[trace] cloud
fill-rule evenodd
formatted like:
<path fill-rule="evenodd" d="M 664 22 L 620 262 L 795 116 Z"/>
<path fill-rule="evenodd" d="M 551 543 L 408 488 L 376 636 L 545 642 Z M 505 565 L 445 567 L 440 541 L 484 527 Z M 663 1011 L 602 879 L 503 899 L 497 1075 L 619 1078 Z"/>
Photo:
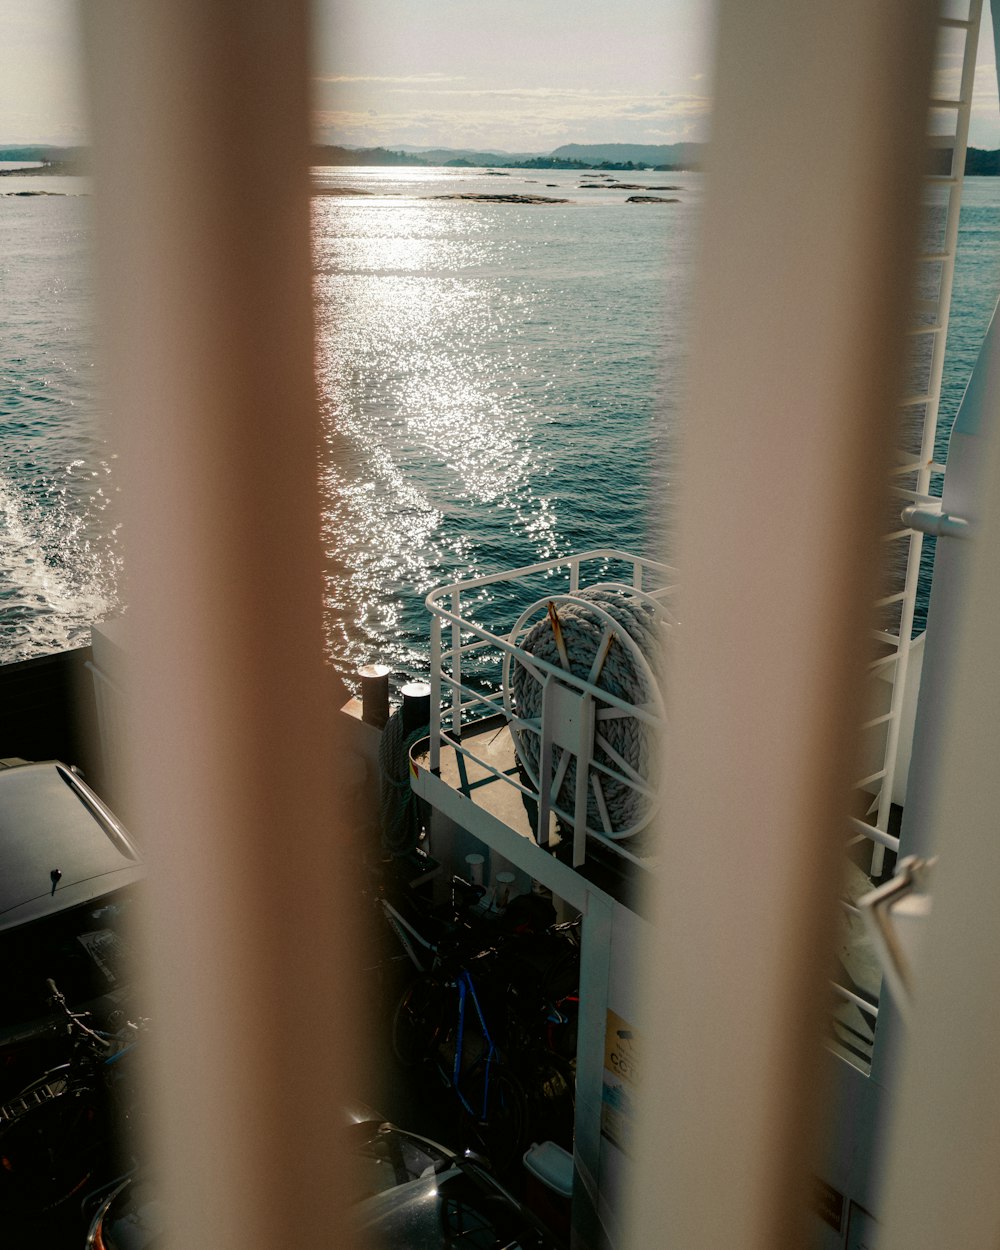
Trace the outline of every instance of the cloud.
<path fill-rule="evenodd" d="M 454 107 L 451 101 L 417 108 L 382 109 L 374 119 L 364 108 L 319 111 L 315 116 L 316 125 L 326 141 L 356 146 L 390 146 L 401 143 L 431 146 L 466 147 L 493 150 L 546 152 L 564 142 L 669 142 L 704 139 L 710 102 L 698 98 L 653 103 L 619 100 L 614 106 L 579 103 L 576 108 L 553 107 L 551 100 L 507 101 L 503 108 L 484 100 L 471 102 L 465 107 Z"/>
<path fill-rule="evenodd" d="M 332 76 L 320 81 L 329 85 L 317 100 L 316 123 L 325 141 L 358 146 L 389 146 L 400 143 L 431 146 L 497 148 L 509 151 L 548 151 L 563 141 L 598 142 L 648 142 L 652 133 L 663 142 L 706 138 L 712 99 L 703 87 L 679 92 L 582 86 L 559 86 L 527 84 L 490 86 L 444 74 L 406 76 Z"/>

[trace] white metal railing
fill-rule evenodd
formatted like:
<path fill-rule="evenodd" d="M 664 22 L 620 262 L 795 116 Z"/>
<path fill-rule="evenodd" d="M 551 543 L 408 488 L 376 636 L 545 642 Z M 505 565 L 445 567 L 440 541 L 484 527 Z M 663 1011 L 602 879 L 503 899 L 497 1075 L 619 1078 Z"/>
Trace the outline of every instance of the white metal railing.
<path fill-rule="evenodd" d="M 558 665 L 526 651 L 521 644 L 535 622 L 533 613 L 581 602 L 579 592 L 590 589 L 616 590 L 647 605 L 660 620 L 673 624 L 667 605 L 674 588 L 675 571 L 663 563 L 606 547 L 439 587 L 429 595 L 431 683 L 430 769 L 440 771 L 442 744 L 538 805 L 535 833 L 539 845 L 548 845 L 552 817 L 574 828 L 574 866 L 584 861 L 587 831 L 636 863 L 640 858 L 620 844 L 621 839 L 646 824 L 655 810 L 655 788 L 615 751 L 601 731 L 604 722 L 627 716 L 654 730 L 663 724 L 665 709 L 657 681 L 650 679 L 651 698 L 641 703 L 615 694 L 599 685 L 600 669 L 614 636 L 641 667 L 642 651 L 614 618 L 590 602 L 586 608 L 605 630 L 598 653 L 585 676 L 571 670 L 564 652 Z M 498 767 L 473 748 L 469 726 L 503 713 L 517 748 L 520 735 L 536 735 L 540 746 L 536 778 L 527 766 L 523 779 Z M 613 829 L 603 797 L 602 780 L 634 790 L 647 803 L 648 815 L 639 825 L 624 831 Z M 541 714 L 532 720 L 519 717 L 509 695 L 512 666 L 520 665 L 543 689 Z M 558 799 L 572 758 L 578 761 L 573 809 Z M 588 828 L 586 814 L 589 791 L 594 791 L 601 826 Z M 503 592 L 504 604 L 482 595 L 488 586 Z M 561 748 L 561 759 L 553 771 L 553 748 Z M 482 625 L 482 617 L 493 614 L 496 618 Z"/>

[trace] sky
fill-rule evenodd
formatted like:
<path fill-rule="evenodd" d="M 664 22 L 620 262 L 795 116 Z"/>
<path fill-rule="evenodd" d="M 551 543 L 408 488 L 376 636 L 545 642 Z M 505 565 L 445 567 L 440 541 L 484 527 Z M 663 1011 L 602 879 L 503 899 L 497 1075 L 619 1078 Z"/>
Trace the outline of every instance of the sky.
<path fill-rule="evenodd" d="M 662 143 L 707 138 L 711 107 L 711 54 L 715 4 L 706 0 L 423 0 L 316 0 L 313 64 L 316 138 L 353 146 L 432 146 L 543 153 L 565 143 Z M 79 75 L 75 0 L 0 0 L 0 144 L 86 142 L 86 116 Z M 1000 115 L 987 4 L 982 34 L 970 140 L 975 147 L 1000 148 Z M 937 94 L 952 94 L 958 73 L 947 47 L 941 57 Z"/>
<path fill-rule="evenodd" d="M 356 145 L 397 143 L 544 152 L 568 142 L 662 143 L 707 137 L 712 6 L 696 0 L 453 0 L 365 0 L 334 17 L 332 4 L 322 5 L 315 48 L 317 121 L 326 140 Z"/>

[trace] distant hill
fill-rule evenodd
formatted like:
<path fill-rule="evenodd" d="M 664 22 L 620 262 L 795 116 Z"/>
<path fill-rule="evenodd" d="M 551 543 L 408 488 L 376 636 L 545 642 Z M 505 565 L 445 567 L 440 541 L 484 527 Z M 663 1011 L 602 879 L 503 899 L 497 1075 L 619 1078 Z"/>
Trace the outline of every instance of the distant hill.
<path fill-rule="evenodd" d="M 476 168 L 483 167 L 584 170 L 597 168 L 624 169 L 663 167 L 696 168 L 703 145 L 682 143 L 671 145 L 637 145 L 619 144 L 587 145 L 577 144 L 565 145 L 548 154 L 513 153 L 502 150 L 483 151 L 479 150 L 423 147 L 404 144 L 392 149 L 343 147 L 336 145 L 320 145 L 316 147 L 315 163 L 331 165 L 419 165 Z"/>
<path fill-rule="evenodd" d="M 378 147 L 374 148 L 349 148 L 336 145 L 315 145 L 313 151 L 313 163 L 317 165 L 332 166 L 425 166 L 437 163 L 410 153 Z"/>
<path fill-rule="evenodd" d="M 965 173 L 970 176 L 995 175 L 1000 174 L 1000 151 L 985 150 L 969 147 L 966 154 Z"/>
<path fill-rule="evenodd" d="M 625 165 L 670 166 L 681 168 L 696 168 L 701 165 L 706 145 L 700 143 L 683 142 L 666 145 L 626 144 L 619 143 L 603 144 L 564 144 L 551 153 L 551 158 L 578 161 L 596 166 L 602 163 L 618 166 Z"/>
<path fill-rule="evenodd" d="M 462 162 L 472 166 L 519 166 L 525 161 L 542 155 L 538 153 L 514 153 L 503 151 L 485 151 L 462 149 L 416 147 L 412 145 L 398 145 L 400 151 L 416 155 L 429 164 L 436 165 L 456 164 Z"/>

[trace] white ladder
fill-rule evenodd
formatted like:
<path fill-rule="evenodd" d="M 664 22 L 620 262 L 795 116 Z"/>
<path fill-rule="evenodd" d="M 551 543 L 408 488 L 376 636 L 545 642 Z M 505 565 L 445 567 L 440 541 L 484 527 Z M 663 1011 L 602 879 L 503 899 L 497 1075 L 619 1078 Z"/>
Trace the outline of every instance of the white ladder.
<path fill-rule="evenodd" d="M 961 196 L 971 109 L 982 0 L 942 0 L 942 14 L 939 18 L 939 55 L 944 44 L 955 60 L 962 45 L 959 89 L 933 95 L 929 103 L 931 157 L 940 151 L 943 167 L 926 176 L 928 197 L 943 208 L 943 222 L 932 243 L 919 254 L 918 293 L 911 339 L 921 352 L 921 381 L 916 390 L 904 396 L 906 446 L 900 449 L 893 471 L 892 493 L 901 508 L 907 504 L 936 505 L 929 495 L 934 477 L 940 482 L 945 466 L 935 460 L 940 394 L 953 282 Z M 873 675 L 881 672 L 892 685 L 888 710 L 864 723 L 865 733 L 884 734 L 881 766 L 855 784 L 859 790 L 874 796 L 864 820 L 852 818 L 853 831 L 874 841 L 871 876 L 882 873 L 885 848 L 898 849 L 898 841 L 888 833 L 906 688 L 924 535 L 900 523 L 883 535 L 902 586 L 878 601 L 878 607 L 895 618 L 888 629 L 874 631 L 884 653 L 870 665 Z"/>

